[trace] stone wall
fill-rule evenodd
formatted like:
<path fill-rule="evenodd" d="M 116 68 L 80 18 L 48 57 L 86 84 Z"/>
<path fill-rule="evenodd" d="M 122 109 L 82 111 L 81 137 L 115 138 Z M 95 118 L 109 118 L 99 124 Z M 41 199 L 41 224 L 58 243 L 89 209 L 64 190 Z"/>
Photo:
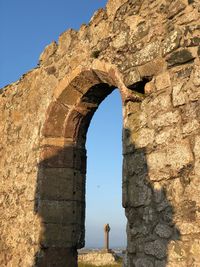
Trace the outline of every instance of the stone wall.
<path fill-rule="evenodd" d="M 116 256 L 114 252 L 110 252 L 100 251 L 99 252 L 95 252 L 83 253 L 78 256 L 78 262 L 79 262 L 83 264 L 91 264 L 95 266 L 101 266 L 99 267 L 106 266 L 110 266 L 115 265 L 115 267 L 118 262 L 119 264 L 119 257 Z"/>
<path fill-rule="evenodd" d="M 200 111 L 200 5 L 198 0 L 177 0 L 173 1 L 157 0 L 109 0 L 106 8 L 96 12 L 88 25 L 82 25 L 79 31 L 69 30 L 59 37 L 58 44 L 54 42 L 46 47 L 39 60 L 39 66 L 22 76 L 20 80 L 2 89 L 0 96 L 0 133 L 1 215 L 0 228 L 1 234 L 0 265 L 9 267 L 14 266 L 30 267 L 35 266 L 76 266 L 77 256 L 76 249 L 84 246 L 85 185 L 86 163 L 85 138 L 91 118 L 103 99 L 115 89 L 119 89 L 122 97 L 124 122 L 123 137 L 123 203 L 128 221 L 127 230 L 128 243 L 125 266 L 132 267 L 198 267 L 200 260 L 200 197 Z"/>

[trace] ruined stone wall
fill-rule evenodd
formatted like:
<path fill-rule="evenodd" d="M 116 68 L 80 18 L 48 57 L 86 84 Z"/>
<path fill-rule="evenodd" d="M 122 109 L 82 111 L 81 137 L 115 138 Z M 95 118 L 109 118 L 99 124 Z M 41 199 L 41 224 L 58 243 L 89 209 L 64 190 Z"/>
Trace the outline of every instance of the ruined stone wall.
<path fill-rule="evenodd" d="M 200 104 L 200 5 L 198 0 L 178 0 L 174 1 L 156 0 L 110 0 L 105 10 L 97 11 L 88 25 L 83 25 L 78 32 L 69 30 L 61 35 L 57 43 L 53 42 L 41 53 L 39 66 L 26 74 L 18 81 L 2 89 L 0 96 L 0 171 L 1 177 L 0 266 L 32 266 L 76 266 L 76 249 L 84 246 L 84 208 L 85 160 L 85 137 L 90 120 L 101 101 L 115 88 L 119 88 L 123 102 L 124 125 L 123 134 L 123 203 L 128 221 L 127 230 L 128 244 L 125 266 L 133 267 L 181 267 L 200 266 L 200 226 L 199 222 L 200 212 Z"/>

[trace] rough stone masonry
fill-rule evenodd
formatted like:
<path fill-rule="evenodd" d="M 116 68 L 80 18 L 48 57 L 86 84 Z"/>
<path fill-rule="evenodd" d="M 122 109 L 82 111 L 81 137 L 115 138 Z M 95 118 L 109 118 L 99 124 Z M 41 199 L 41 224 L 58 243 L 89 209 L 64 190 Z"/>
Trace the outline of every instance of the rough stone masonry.
<path fill-rule="evenodd" d="M 7 86 L 0 91 L 0 172 L 1 180 L 0 207 L 1 211 L 0 230 L 0 266 L 5 267 L 77 267 L 77 249 L 84 246 L 85 190 L 86 164 L 86 154 L 85 145 L 87 129 L 94 113 L 103 99 L 115 89 L 120 91 L 123 103 L 123 206 L 128 220 L 127 229 L 127 249 L 124 267 L 200 267 L 200 4 L 199 0 L 109 0 L 105 9 L 101 9 L 96 12 L 88 25 L 82 25 L 79 31 L 69 30 L 60 35 L 58 43 L 54 42 L 47 46 L 39 58 L 39 66 L 25 74 L 16 82 Z"/>

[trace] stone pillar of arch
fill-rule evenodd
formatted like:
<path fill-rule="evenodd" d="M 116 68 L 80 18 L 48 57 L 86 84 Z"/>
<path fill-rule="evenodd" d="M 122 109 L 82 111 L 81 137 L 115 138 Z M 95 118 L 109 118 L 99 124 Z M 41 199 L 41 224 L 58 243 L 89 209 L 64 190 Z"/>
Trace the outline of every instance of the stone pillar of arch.
<path fill-rule="evenodd" d="M 84 247 L 85 217 L 85 187 L 86 165 L 86 153 L 85 144 L 87 131 L 92 117 L 101 102 L 108 95 L 118 86 L 124 102 L 128 90 L 124 85 L 118 72 L 112 65 L 96 62 L 91 67 L 78 68 L 68 77 L 64 78 L 55 90 L 52 102 L 49 107 L 46 116 L 46 120 L 42 130 L 41 147 L 36 196 L 36 211 L 41 218 L 43 228 L 40 240 L 41 250 L 37 256 L 37 262 L 38 266 L 57 266 L 61 267 L 68 266 L 68 267 L 77 266 L 77 249 Z"/>

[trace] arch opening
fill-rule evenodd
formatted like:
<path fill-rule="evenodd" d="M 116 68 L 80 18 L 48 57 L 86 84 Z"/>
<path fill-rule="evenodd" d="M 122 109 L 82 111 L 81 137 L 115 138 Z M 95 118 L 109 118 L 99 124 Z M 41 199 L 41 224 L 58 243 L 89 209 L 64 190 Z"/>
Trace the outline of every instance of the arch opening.
<path fill-rule="evenodd" d="M 77 266 L 77 249 L 84 247 L 85 243 L 85 188 L 86 166 L 86 153 L 85 144 L 87 131 L 91 120 L 96 110 L 100 104 L 117 86 L 116 77 L 116 73 L 112 71 L 111 74 L 114 78 L 110 78 L 109 74 L 101 71 L 84 70 L 74 74 L 71 80 L 62 81 L 59 87 L 55 90 L 53 103 L 49 107 L 42 133 L 43 137 L 41 143 L 41 153 L 39 166 L 37 187 L 35 201 L 35 211 L 41 218 L 42 224 L 42 228 L 40 239 L 40 244 L 41 248 L 36 257 L 37 266 L 49 266 L 50 262 L 56 266 Z"/>
<path fill-rule="evenodd" d="M 126 221 L 124 211 L 122 207 L 122 140 L 122 105 L 120 96 L 118 90 L 114 90 L 101 104 L 93 117 L 88 130 L 86 143 L 87 151 L 86 199 L 86 250 L 91 249 L 104 249 L 104 234 L 103 230 L 104 224 L 109 223 L 111 228 L 110 237 L 110 248 L 115 250 L 124 249 L 126 246 L 126 238 L 125 234 L 126 230 Z"/>

